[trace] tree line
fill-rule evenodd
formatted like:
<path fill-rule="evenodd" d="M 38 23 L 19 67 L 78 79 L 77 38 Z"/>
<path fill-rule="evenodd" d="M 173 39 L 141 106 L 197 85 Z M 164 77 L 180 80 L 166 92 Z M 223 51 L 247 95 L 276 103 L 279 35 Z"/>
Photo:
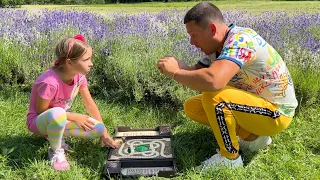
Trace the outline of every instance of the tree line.
<path fill-rule="evenodd" d="M 200 1 L 198 0 L 0 0 L 0 7 L 18 7 L 22 5 L 35 5 L 40 4 L 38 5 L 51 4 L 69 5 L 86 4 L 101 4 L 120 3 L 130 3 L 149 2 L 177 2 L 196 1 Z M 268 0 L 271 1 L 311 1 L 309 0 Z M 266 1 L 264 0 L 254 0 L 257 1 Z M 310 0 L 313 1 L 320 1 L 318 0 Z"/>
<path fill-rule="evenodd" d="M 128 3 L 147 2 L 153 2 L 151 1 L 158 2 L 171 2 L 176 1 L 174 2 L 185 1 L 191 1 L 189 0 L 0 0 L 0 6 L 3 7 L 15 7 L 23 5 L 34 4 L 40 4 L 38 5 L 47 4 L 59 4 L 63 5 L 80 4 L 100 4 L 119 3 Z"/>

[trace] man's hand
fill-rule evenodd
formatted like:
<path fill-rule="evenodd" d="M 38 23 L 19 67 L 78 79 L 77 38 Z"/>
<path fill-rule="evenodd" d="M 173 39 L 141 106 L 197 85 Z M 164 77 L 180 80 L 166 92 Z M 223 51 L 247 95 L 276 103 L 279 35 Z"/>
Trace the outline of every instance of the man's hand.
<path fill-rule="evenodd" d="M 85 131 L 90 131 L 92 130 L 94 126 L 94 122 L 93 122 L 90 120 L 89 119 L 90 117 L 86 115 L 78 114 L 75 115 L 77 116 L 75 121 L 74 122 L 81 128 Z"/>
<path fill-rule="evenodd" d="M 157 67 L 161 73 L 166 75 L 172 78 L 173 78 L 174 73 L 181 68 L 179 68 L 179 64 L 178 59 L 177 61 L 175 57 L 164 57 L 160 59 L 157 63 Z"/>
<path fill-rule="evenodd" d="M 114 141 L 109 135 L 106 128 L 105 129 L 104 133 L 100 138 L 100 143 L 101 147 L 107 146 L 113 148 L 119 148 L 119 144 Z"/>

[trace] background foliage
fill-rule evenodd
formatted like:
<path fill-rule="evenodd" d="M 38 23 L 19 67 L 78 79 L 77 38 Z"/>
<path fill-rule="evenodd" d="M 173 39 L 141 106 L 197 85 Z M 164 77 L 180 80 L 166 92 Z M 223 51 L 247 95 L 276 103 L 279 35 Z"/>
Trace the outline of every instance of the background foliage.
<path fill-rule="evenodd" d="M 91 4 L 100 4 L 119 3 L 132 3 L 151 2 L 196 2 L 201 0 L 0 0 L 0 6 L 3 7 L 20 7 L 21 5 L 32 4 L 58 4 L 62 5 Z M 253 1 L 320 1 L 318 0 L 250 0 Z M 217 1 L 233 1 L 231 0 L 214 0 Z"/>
<path fill-rule="evenodd" d="M 100 95 L 105 98 L 127 99 L 139 102 L 153 100 L 172 103 L 181 105 L 186 98 L 197 93 L 176 83 L 170 79 L 160 75 L 155 66 L 158 59 L 167 55 L 173 55 L 191 65 L 196 63 L 203 55 L 199 50 L 190 45 L 182 20 L 185 10 L 173 10 L 152 14 L 147 12 L 131 15 L 123 13 L 112 13 L 106 16 L 98 14 L 68 10 L 53 11 L 45 10 L 40 14 L 31 14 L 24 10 L 0 10 L 1 19 L 0 42 L 0 86 L 16 85 L 29 92 L 33 82 L 41 73 L 51 66 L 55 58 L 53 51 L 56 44 L 61 38 L 74 35 L 80 33 L 86 36 L 94 51 L 93 59 L 95 68 L 88 76 L 93 95 Z M 303 103 L 313 104 L 319 101 L 319 77 L 320 65 L 318 61 L 320 54 L 319 50 L 320 44 L 319 30 L 320 18 L 319 13 L 309 14 L 305 13 L 295 14 L 287 14 L 283 12 L 263 12 L 258 16 L 239 11 L 226 11 L 224 15 L 228 23 L 234 23 L 239 26 L 250 27 L 254 29 L 272 45 L 277 49 L 289 67 L 296 89 L 299 100 Z"/>

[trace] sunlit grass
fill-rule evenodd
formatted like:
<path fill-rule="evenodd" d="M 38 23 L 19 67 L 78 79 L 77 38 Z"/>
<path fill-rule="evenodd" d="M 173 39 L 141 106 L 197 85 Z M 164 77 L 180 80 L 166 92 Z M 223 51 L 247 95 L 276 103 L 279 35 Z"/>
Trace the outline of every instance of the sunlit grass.
<path fill-rule="evenodd" d="M 160 125 L 170 125 L 173 130 L 173 142 L 179 173 L 175 179 L 210 179 L 215 178 L 224 179 L 317 179 L 320 175 L 320 153 L 320 126 L 316 125 L 320 123 L 319 107 L 304 109 L 297 115 L 291 125 L 283 132 L 273 137 L 273 143 L 267 148 L 256 154 L 242 153 L 245 163 L 245 167 L 232 170 L 222 168 L 214 169 L 209 172 L 194 171 L 194 167 L 206 158 L 214 154 L 217 144 L 209 128 L 195 123 L 186 117 L 181 109 L 173 110 L 168 107 L 162 107 L 150 104 L 139 104 L 127 102 L 120 102 L 96 99 L 105 123 L 111 134 L 116 126 L 124 125 L 138 128 L 153 127 Z M 71 170 L 63 173 L 52 170 L 48 164 L 47 157 L 48 142 L 44 139 L 28 132 L 25 123 L 25 116 L 29 99 L 27 93 L 21 93 L 13 91 L 2 91 L 0 97 L 1 118 L 0 137 L 0 179 L 99 179 L 106 161 L 107 148 L 99 148 L 97 140 L 84 140 L 77 138 L 67 138 L 67 142 L 71 145 L 73 151 L 68 153 L 67 157 L 71 165 Z M 73 111 L 86 113 L 79 98 L 74 103 Z"/>
<path fill-rule="evenodd" d="M 171 2 L 169 3 L 149 2 L 147 3 L 119 4 L 113 4 L 91 5 L 23 5 L 21 9 L 26 9 L 37 12 L 38 10 L 45 9 L 55 10 L 66 9 L 72 9 L 83 10 L 102 14 L 109 13 L 118 12 L 135 13 L 144 12 L 144 11 L 156 13 L 168 9 L 189 9 L 199 2 Z M 233 10 L 240 11 L 247 11 L 251 13 L 260 13 L 266 11 L 284 11 L 290 13 L 303 12 L 307 12 L 312 13 L 320 11 L 320 1 L 211 1 L 216 5 L 223 11 Z"/>

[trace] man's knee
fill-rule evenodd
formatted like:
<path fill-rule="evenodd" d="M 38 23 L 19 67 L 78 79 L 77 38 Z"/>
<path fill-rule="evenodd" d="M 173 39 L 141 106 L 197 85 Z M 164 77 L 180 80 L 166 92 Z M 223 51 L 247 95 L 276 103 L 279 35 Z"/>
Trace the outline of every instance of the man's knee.
<path fill-rule="evenodd" d="M 194 100 L 191 98 L 190 98 L 186 100 L 184 104 L 184 111 L 186 115 L 190 118 L 192 117 L 193 113 L 192 109 L 194 109 L 191 107 L 194 107 Z"/>

